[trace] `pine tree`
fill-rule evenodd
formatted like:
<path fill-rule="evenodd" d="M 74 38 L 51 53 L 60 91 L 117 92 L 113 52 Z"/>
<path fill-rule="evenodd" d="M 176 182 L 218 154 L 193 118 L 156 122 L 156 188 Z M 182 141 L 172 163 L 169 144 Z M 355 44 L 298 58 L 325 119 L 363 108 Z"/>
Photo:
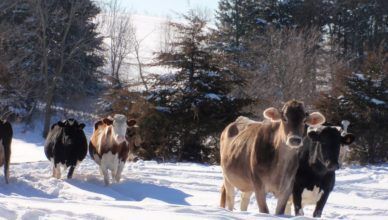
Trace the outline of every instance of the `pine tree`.
<path fill-rule="evenodd" d="M 162 52 L 157 55 L 157 65 L 165 66 L 172 71 L 168 74 L 155 76 L 155 82 L 150 90 L 149 100 L 155 104 L 156 108 L 172 121 L 174 125 L 170 127 L 171 141 L 178 160 L 208 160 L 210 150 L 203 145 L 207 138 L 213 135 L 218 136 L 225 125 L 234 119 L 240 112 L 242 107 L 250 102 L 249 100 L 234 98 L 229 95 L 235 85 L 242 83 L 230 70 L 219 65 L 218 60 L 218 55 L 208 47 L 208 35 L 206 29 L 207 21 L 191 10 L 187 15 L 182 15 L 185 21 L 182 23 L 171 22 L 170 25 L 178 32 L 178 37 L 171 43 L 172 51 L 168 52 Z"/>
<path fill-rule="evenodd" d="M 387 94 L 388 88 L 388 75 L 387 54 L 381 51 L 379 52 L 370 52 L 367 58 L 359 69 L 354 70 L 347 74 L 341 74 L 338 79 L 339 83 L 332 94 L 326 95 L 318 102 L 317 107 L 323 111 L 329 121 L 339 124 L 341 120 L 345 119 L 351 121 L 350 131 L 356 134 L 357 138 L 352 153 L 352 159 L 364 163 L 376 163 L 388 160 L 388 129 L 387 125 L 388 117 L 388 98 Z"/>
<path fill-rule="evenodd" d="M 79 98 L 94 92 L 98 83 L 97 68 L 103 64 L 103 60 L 100 54 L 102 38 L 98 36 L 97 25 L 92 20 L 100 11 L 96 4 L 89 0 L 22 0 L 17 2 L 11 1 L 4 2 L 9 5 L 0 14 L 0 30 L 7 30 L 1 41 L 0 50 L 8 66 L 9 90 L 15 94 L 22 95 L 27 107 L 31 109 L 39 101 L 46 104 L 45 115 L 45 134 L 49 128 L 51 115 L 51 105 L 57 101 L 68 102 L 75 98 Z"/>

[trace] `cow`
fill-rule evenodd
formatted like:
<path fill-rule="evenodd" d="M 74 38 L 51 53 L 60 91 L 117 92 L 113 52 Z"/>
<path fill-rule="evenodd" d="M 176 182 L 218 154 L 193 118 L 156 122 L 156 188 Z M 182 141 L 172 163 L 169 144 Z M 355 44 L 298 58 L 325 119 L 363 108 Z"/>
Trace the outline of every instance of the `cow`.
<path fill-rule="evenodd" d="M 46 138 L 44 149 L 45 154 L 48 160 L 52 161 L 53 172 L 52 176 L 59 179 L 61 178 L 61 169 L 63 166 L 65 171 L 70 166 L 67 176 L 68 179 L 71 179 L 74 171 L 77 165 L 86 157 L 87 151 L 87 140 L 85 134 L 83 130 L 86 124 L 82 123 L 78 123 L 75 119 L 70 118 L 65 120 L 59 121 L 51 126 L 50 130 Z"/>
<path fill-rule="evenodd" d="M 276 214 L 283 214 L 288 199 L 291 194 L 294 180 L 298 165 L 298 149 L 302 146 L 303 136 L 305 132 L 305 124 L 313 126 L 319 125 L 325 122 L 325 118 L 320 112 L 315 112 L 310 114 L 306 113 L 303 102 L 292 100 L 285 103 L 281 111 L 273 107 L 267 109 L 263 112 L 264 116 L 268 120 L 261 122 L 249 122 L 244 127 L 244 121 L 238 120 L 228 125 L 221 134 L 220 145 L 221 166 L 223 173 L 223 185 L 221 189 L 221 199 L 220 206 L 224 208 L 226 203 L 228 209 L 232 211 L 234 207 L 234 191 L 237 187 L 242 193 L 241 204 L 240 209 L 246 212 L 251 194 L 255 192 L 257 202 L 259 207 L 259 211 L 263 213 L 269 213 L 266 201 L 266 192 L 272 192 L 278 200 L 276 210 Z"/>
<path fill-rule="evenodd" d="M 133 148 L 134 142 L 136 142 L 134 136 L 131 135 L 131 129 L 135 127 L 136 123 L 135 119 L 127 120 L 126 116 L 119 114 L 115 114 L 113 118 L 108 117 L 96 122 L 94 127 L 94 131 L 89 143 L 89 153 L 91 157 L 99 166 L 100 172 L 103 176 L 105 185 L 109 185 L 109 177 L 108 172 L 110 169 L 113 181 L 118 183 L 121 178 L 121 174 L 130 152 Z"/>
<path fill-rule="evenodd" d="M 333 190 L 335 182 L 335 172 L 340 166 L 339 159 L 340 149 L 341 145 L 350 145 L 355 139 L 354 135 L 350 133 L 341 133 L 340 127 L 336 126 L 322 125 L 308 131 L 308 138 L 305 139 L 300 153 L 299 166 L 295 178 L 295 182 L 293 188 L 292 197 L 287 205 L 286 212 L 287 214 L 291 214 L 291 200 L 294 204 L 294 210 L 296 215 L 303 215 L 303 205 L 316 204 L 315 209 L 313 213 L 313 217 L 321 217 L 322 212 L 330 193 Z"/>
<path fill-rule="evenodd" d="M 9 182 L 9 170 L 11 151 L 11 145 L 13 134 L 13 130 L 11 125 L 8 121 L 4 120 L 0 120 L 0 167 L 4 165 L 4 173 L 5 183 L 8 184 Z"/>

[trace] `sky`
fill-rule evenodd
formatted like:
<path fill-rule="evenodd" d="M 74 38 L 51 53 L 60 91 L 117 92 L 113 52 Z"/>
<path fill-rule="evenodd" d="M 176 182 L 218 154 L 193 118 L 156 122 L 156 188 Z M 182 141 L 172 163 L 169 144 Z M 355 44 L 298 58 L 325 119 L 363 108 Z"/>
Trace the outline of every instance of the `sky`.
<path fill-rule="evenodd" d="M 213 12 L 217 9 L 218 4 L 218 0 L 121 0 L 121 5 L 127 9 L 139 14 L 164 17 L 168 15 L 172 15 L 172 16 L 176 13 L 183 13 L 187 12 L 190 8 L 205 8 Z M 110 0 L 101 0 L 104 2 L 108 2 Z"/>

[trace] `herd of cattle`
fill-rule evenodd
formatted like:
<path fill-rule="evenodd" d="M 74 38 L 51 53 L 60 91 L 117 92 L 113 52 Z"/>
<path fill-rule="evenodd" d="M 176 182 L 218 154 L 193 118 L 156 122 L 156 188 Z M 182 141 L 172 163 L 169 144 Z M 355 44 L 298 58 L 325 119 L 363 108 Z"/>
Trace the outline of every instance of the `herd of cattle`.
<path fill-rule="evenodd" d="M 234 122 L 228 125 L 221 134 L 220 147 L 221 165 L 224 179 L 221 191 L 221 206 L 233 211 L 234 205 L 235 187 L 241 191 L 241 210 L 246 211 L 252 194 L 254 191 L 260 212 L 269 213 L 266 201 L 266 194 L 271 191 L 277 199 L 275 214 L 284 214 L 287 205 L 287 214 L 290 214 L 290 204 L 294 204 L 295 215 L 303 215 L 303 205 L 312 203 L 316 205 L 313 216 L 319 218 L 330 193 L 333 189 L 335 181 L 335 170 L 339 168 L 339 159 L 340 147 L 351 144 L 355 136 L 347 132 L 348 123 L 344 123 L 344 128 L 325 124 L 325 118 L 320 112 L 307 113 L 302 102 L 293 100 L 286 103 L 281 110 L 274 108 L 268 108 L 263 113 L 266 120 L 262 122 L 253 121 L 244 117 L 240 117 Z"/>
<path fill-rule="evenodd" d="M 269 213 L 266 201 L 266 194 L 271 191 L 277 199 L 276 214 L 291 214 L 291 206 L 293 202 L 295 215 L 303 215 L 303 205 L 310 204 L 317 204 L 313 216 L 320 217 L 324 206 L 335 184 L 335 172 L 339 167 L 339 160 L 340 148 L 353 142 L 354 136 L 346 131 L 348 124 L 344 123 L 342 127 L 327 124 L 324 116 L 320 112 L 307 113 L 302 102 L 293 100 L 286 103 L 281 110 L 272 107 L 265 110 L 263 114 L 266 120 L 259 122 L 241 116 L 225 128 L 221 135 L 220 144 L 221 167 L 223 172 L 223 185 L 221 189 L 221 206 L 233 211 L 234 205 L 235 187 L 241 191 L 241 210 L 246 211 L 252 194 L 255 193 L 259 211 L 265 213 Z M 98 164 L 100 172 L 104 179 L 105 186 L 110 184 L 109 169 L 111 174 L 113 182 L 119 182 L 125 163 L 133 149 L 140 144 L 141 140 L 135 131 L 137 122 L 133 119 L 129 120 L 123 115 L 117 114 L 112 117 L 108 117 L 96 122 L 88 147 L 87 139 L 83 130 L 86 124 L 80 123 L 73 119 L 60 121 L 52 125 L 46 139 L 44 148 L 45 154 L 52 164 L 54 178 L 61 178 L 61 168 L 69 169 L 67 178 L 71 178 L 76 167 L 86 156 L 88 149 L 91 158 Z M 11 148 L 11 142 L 13 133 L 11 123 L 0 119 L 0 166 L 4 166 L 5 182 L 8 183 Z"/>

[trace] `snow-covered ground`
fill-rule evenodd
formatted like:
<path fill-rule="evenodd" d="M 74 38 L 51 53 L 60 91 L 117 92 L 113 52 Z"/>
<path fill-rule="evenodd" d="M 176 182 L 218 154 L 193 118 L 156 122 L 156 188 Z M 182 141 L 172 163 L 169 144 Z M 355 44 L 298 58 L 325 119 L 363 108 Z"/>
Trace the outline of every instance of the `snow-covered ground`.
<path fill-rule="evenodd" d="M 15 125 L 15 138 L 12 145 L 12 159 L 10 184 L 6 186 L 1 170 L 0 181 L 0 218 L 7 219 L 171 219 L 235 219 L 280 219 L 285 218 L 306 219 L 302 217 L 278 216 L 259 214 L 253 196 L 248 212 L 241 212 L 237 210 L 230 212 L 218 207 L 219 201 L 219 191 L 222 180 L 220 167 L 189 163 L 165 163 L 159 164 L 153 161 L 141 161 L 126 164 L 121 183 L 104 186 L 103 180 L 98 171 L 97 165 L 88 157 L 84 160 L 76 171 L 72 180 L 63 179 L 58 180 L 51 177 L 51 168 L 43 153 L 43 140 L 37 131 L 22 132 L 22 126 Z M 387 165 L 362 167 L 358 166 L 348 167 L 337 171 L 337 181 L 334 191 L 330 196 L 322 217 L 328 219 L 388 219 L 388 163 Z M 276 200 L 271 196 L 267 196 L 270 209 L 273 213 Z M 305 216 L 311 216 L 313 207 L 305 207 Z M 236 207 L 239 207 L 240 197 L 236 196 Z M 86 134 L 90 136 L 91 130 L 88 126 Z"/>

